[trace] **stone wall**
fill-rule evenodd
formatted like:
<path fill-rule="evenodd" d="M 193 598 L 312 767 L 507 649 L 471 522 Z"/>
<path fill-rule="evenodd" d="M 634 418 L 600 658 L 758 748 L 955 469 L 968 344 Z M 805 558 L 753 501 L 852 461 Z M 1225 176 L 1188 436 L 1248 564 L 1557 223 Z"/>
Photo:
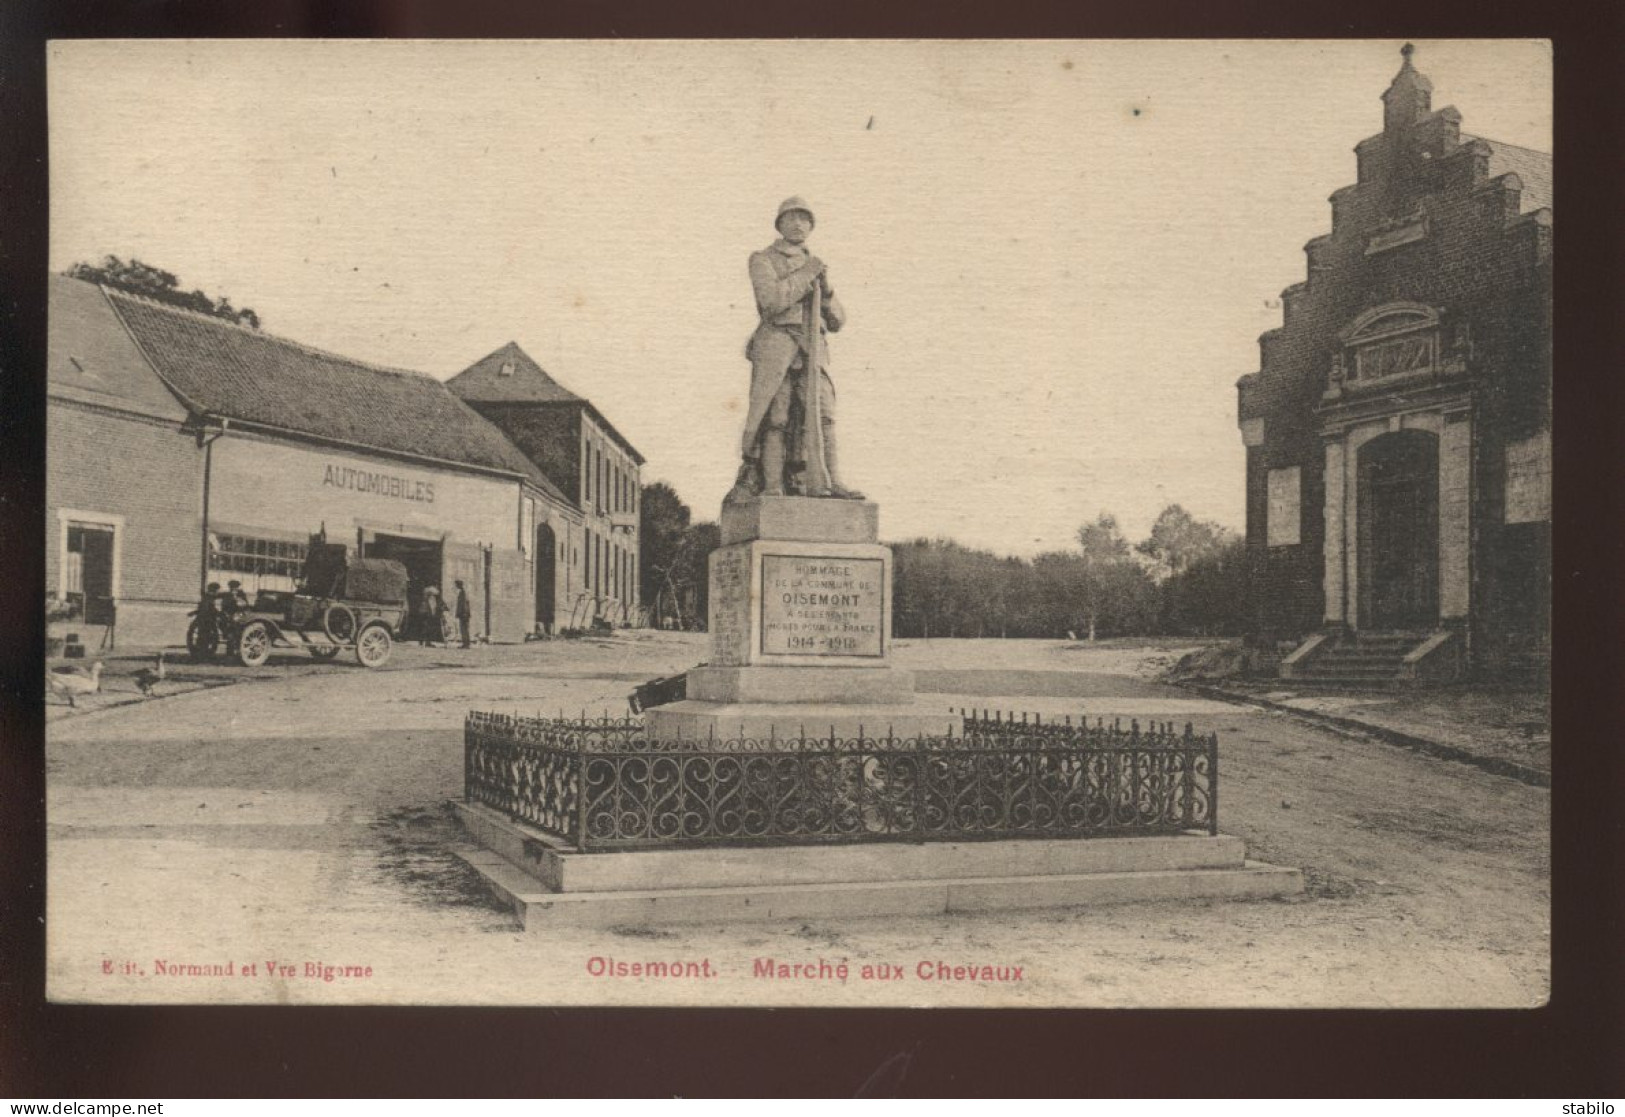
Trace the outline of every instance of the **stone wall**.
<path fill-rule="evenodd" d="M 119 644 L 178 643 L 184 639 L 187 611 L 197 602 L 201 538 L 201 452 L 192 438 L 180 432 L 178 423 L 144 418 L 53 399 L 47 411 L 47 432 L 50 448 L 46 481 L 45 561 L 47 594 L 59 591 L 64 537 L 62 510 L 102 514 L 115 524 L 117 559 L 115 594 L 119 602 Z"/>

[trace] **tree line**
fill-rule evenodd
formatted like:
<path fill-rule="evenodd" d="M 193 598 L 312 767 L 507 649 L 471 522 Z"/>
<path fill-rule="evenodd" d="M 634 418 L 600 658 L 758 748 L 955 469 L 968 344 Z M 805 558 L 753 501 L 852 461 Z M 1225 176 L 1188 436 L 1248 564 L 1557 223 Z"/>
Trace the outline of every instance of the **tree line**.
<path fill-rule="evenodd" d="M 1085 639 L 1137 635 L 1233 635 L 1241 633 L 1245 569 L 1243 540 L 1217 523 L 1198 520 L 1177 504 L 1171 504 L 1157 517 L 1145 539 L 1130 543 L 1111 514 L 1103 513 L 1077 530 L 1074 547 L 1025 558 L 999 555 L 940 538 L 893 543 L 893 631 L 895 637 L 1020 637 Z M 706 626 L 709 553 L 721 543 L 716 522 L 695 522 L 688 507 L 668 484 L 657 482 L 643 487 L 640 540 L 641 597 L 657 627 L 698 630 Z"/>
<path fill-rule="evenodd" d="M 1108 512 L 1077 529 L 1075 548 L 1045 552 L 1028 559 L 968 548 L 948 539 L 919 539 L 894 545 L 894 635 L 898 637 L 1005 637 L 1092 639 L 1111 636 L 1172 635 L 1233 635 L 1241 633 L 1245 568 L 1243 540 L 1216 523 L 1197 520 L 1176 503 L 1163 510 L 1146 538 L 1132 544 Z"/>
<path fill-rule="evenodd" d="M 62 274 L 69 277 L 117 289 L 256 329 L 261 327 L 261 317 L 251 308 L 234 306 L 227 296 L 214 297 L 199 289 L 185 290 L 176 274 L 134 258 L 125 261 L 115 255 L 106 255 L 100 263 L 76 262 Z"/>

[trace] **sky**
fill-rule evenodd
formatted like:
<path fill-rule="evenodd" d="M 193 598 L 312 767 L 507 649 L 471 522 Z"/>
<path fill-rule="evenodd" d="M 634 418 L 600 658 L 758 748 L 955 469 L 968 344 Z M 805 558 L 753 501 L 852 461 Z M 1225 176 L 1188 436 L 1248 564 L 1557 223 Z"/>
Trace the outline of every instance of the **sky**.
<path fill-rule="evenodd" d="M 850 321 L 831 342 L 844 479 L 880 504 L 883 539 L 939 536 L 1019 556 L 1072 546 L 1077 526 L 1108 510 L 1136 540 L 1169 502 L 1237 530 L 1244 524 L 1244 453 L 1235 420 L 1235 379 L 1258 368 L 1257 334 L 1280 324 L 1279 291 L 1304 277 L 1303 243 L 1329 230 L 1328 194 L 1355 179 L 1354 144 L 1381 130 L 1381 94 L 1400 66 L 1399 40 L 1319 42 L 328 42 L 150 41 L 53 42 L 49 63 L 52 270 L 111 254 L 139 258 L 261 314 L 265 331 L 362 360 L 448 378 L 512 339 L 568 388 L 590 399 L 647 459 L 643 480 L 669 482 L 701 518 L 714 518 L 735 473 L 750 370 L 742 349 L 756 322 L 745 261 L 771 241 L 778 202 L 801 194 L 818 217 L 810 246 L 826 263 Z M 1416 66 L 1434 83 L 1433 107 L 1457 106 L 1466 133 L 1550 152 L 1552 51 L 1543 41 L 1417 41 Z"/>

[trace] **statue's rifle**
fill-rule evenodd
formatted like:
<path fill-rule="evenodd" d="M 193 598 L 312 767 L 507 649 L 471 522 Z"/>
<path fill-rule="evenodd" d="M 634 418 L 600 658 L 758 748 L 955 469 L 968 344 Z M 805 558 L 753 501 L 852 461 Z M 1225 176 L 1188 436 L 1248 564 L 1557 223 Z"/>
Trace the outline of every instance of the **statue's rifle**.
<path fill-rule="evenodd" d="M 821 393 L 822 373 L 820 357 L 823 281 L 821 275 L 813 284 L 805 300 L 804 335 L 804 355 L 805 377 L 803 387 L 804 427 L 801 454 L 803 461 L 803 493 L 810 496 L 828 496 L 830 484 L 825 457 L 821 410 Z"/>

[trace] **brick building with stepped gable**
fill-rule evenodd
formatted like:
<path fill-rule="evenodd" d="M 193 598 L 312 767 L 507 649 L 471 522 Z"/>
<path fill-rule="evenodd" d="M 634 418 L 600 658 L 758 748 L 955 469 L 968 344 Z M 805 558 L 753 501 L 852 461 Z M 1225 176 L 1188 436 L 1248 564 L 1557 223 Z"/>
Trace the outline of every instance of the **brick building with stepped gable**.
<path fill-rule="evenodd" d="M 1294 648 L 1280 664 L 1283 677 L 1360 684 L 1498 676 L 1544 668 L 1549 652 L 1551 437 L 1551 156 L 1463 133 L 1455 108 L 1432 109 L 1430 81 L 1414 68 L 1407 44 L 1401 68 L 1384 95 L 1383 131 L 1357 144 L 1358 181 L 1331 194 L 1332 231 L 1306 243 L 1307 278 L 1282 292 L 1283 325 L 1260 336 L 1260 371 L 1240 378 L 1238 419 L 1247 453 L 1246 479 L 1249 640 L 1258 649 Z"/>

